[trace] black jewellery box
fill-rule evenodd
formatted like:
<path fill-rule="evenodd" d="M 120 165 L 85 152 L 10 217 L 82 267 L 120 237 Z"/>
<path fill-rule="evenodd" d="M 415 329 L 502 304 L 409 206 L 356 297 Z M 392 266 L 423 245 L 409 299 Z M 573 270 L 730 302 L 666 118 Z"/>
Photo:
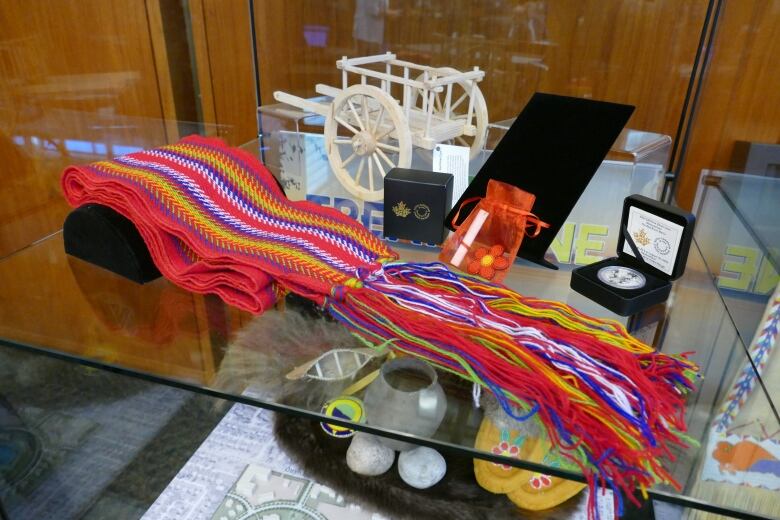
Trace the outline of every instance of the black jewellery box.
<path fill-rule="evenodd" d="M 631 195 L 625 199 L 618 242 L 618 256 L 572 270 L 571 288 L 621 316 L 630 316 L 666 300 L 670 294 L 672 282 L 684 273 L 695 222 L 694 216 L 677 208 L 640 195 Z"/>
<path fill-rule="evenodd" d="M 429 171 L 395 168 L 384 177 L 384 237 L 396 239 L 405 239 L 435 245 L 441 244 L 445 236 L 444 220 L 451 207 L 453 191 L 453 175 Z"/>

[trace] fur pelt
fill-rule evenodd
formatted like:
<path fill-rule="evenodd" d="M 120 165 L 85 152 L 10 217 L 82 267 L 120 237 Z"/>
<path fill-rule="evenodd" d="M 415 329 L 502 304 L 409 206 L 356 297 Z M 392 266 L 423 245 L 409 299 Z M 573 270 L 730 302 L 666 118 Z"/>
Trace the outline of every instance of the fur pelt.
<path fill-rule="evenodd" d="M 275 431 L 279 443 L 288 454 L 300 464 L 307 474 L 352 500 L 374 508 L 393 520 L 409 520 L 446 519 L 450 520 L 559 519 L 569 519 L 584 495 L 580 495 L 553 509 L 538 513 L 521 511 L 503 495 L 495 495 L 481 488 L 475 481 L 472 458 L 442 452 L 447 462 L 447 473 L 442 481 L 428 490 L 420 490 L 410 487 L 401 480 L 397 470 L 397 460 L 389 471 L 377 477 L 360 476 L 349 469 L 345 459 L 350 439 L 339 439 L 326 435 L 317 422 L 305 418 L 283 414 L 276 414 Z"/>
<path fill-rule="evenodd" d="M 503 495 L 494 495 L 478 486 L 474 476 L 472 459 L 458 454 L 442 452 L 447 462 L 447 474 L 441 482 L 427 490 L 418 490 L 405 484 L 398 475 L 396 464 L 385 474 L 377 477 L 366 477 L 353 473 L 346 464 L 345 455 L 351 439 L 336 439 L 325 434 L 316 420 L 286 414 L 275 414 L 275 431 L 279 444 L 311 477 L 357 503 L 375 509 L 393 520 L 447 519 L 452 520 L 498 520 L 522 518 L 569 519 L 580 498 L 575 498 L 553 510 L 538 514 L 521 512 Z M 379 367 L 381 361 L 372 361 L 352 379 L 338 382 L 327 382 L 307 380 L 287 381 L 284 376 L 296 366 L 332 348 L 362 346 L 339 323 L 325 319 L 308 309 L 290 305 L 285 311 L 270 311 L 250 322 L 227 349 L 215 382 L 217 388 L 239 393 L 248 389 L 272 401 L 311 411 L 319 411 L 326 400 L 337 396 L 356 379 Z M 449 395 L 461 393 L 470 399 L 470 385 L 455 377 L 439 372 L 440 381 Z M 452 438 L 451 442 L 457 443 L 463 440 Z"/>
<path fill-rule="evenodd" d="M 465 520 L 518 518 L 517 510 L 505 497 L 493 495 L 479 487 L 475 482 L 471 460 L 460 457 L 445 456 L 448 466 L 445 478 L 429 490 L 418 490 L 405 484 L 398 475 L 397 460 L 389 471 L 377 477 L 361 476 L 351 471 L 346 464 L 346 452 L 351 439 L 338 439 L 325 434 L 318 423 L 304 418 L 279 414 L 276 418 L 275 431 L 279 443 L 313 478 L 355 501 L 375 508 L 392 519 L 440 519 Z"/>
<path fill-rule="evenodd" d="M 286 310 L 269 310 L 262 315 L 254 318 L 243 328 L 227 348 L 214 382 L 218 389 L 235 393 L 241 393 L 248 389 L 272 399 L 276 399 L 294 389 L 308 386 L 307 381 L 288 381 L 284 376 L 297 366 L 317 357 L 327 351 L 337 347 L 356 348 L 363 346 L 339 323 L 321 317 L 316 310 L 292 300 L 292 304 L 288 302 Z M 335 391 L 352 383 L 349 379 L 340 384 L 336 383 Z"/>

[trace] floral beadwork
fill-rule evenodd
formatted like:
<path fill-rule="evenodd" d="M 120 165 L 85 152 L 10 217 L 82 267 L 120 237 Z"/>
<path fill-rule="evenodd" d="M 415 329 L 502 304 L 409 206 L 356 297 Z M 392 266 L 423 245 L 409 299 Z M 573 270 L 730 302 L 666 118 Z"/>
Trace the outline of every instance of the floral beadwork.
<path fill-rule="evenodd" d="M 530 486 L 536 490 L 540 490 L 548 487 L 552 485 L 552 481 L 551 476 L 539 473 L 534 473 L 529 480 Z"/>
<path fill-rule="evenodd" d="M 504 256 L 505 249 L 502 245 L 497 244 L 489 248 L 479 247 L 467 267 L 469 274 L 479 275 L 490 280 L 495 276 L 497 271 L 501 271 L 507 269 L 510 265 L 509 259 Z"/>
<path fill-rule="evenodd" d="M 561 468 L 571 470 L 576 470 L 577 468 L 576 464 L 568 460 L 560 455 L 554 447 L 545 454 L 541 464 L 555 468 Z M 534 490 L 542 490 L 552 485 L 553 481 L 550 475 L 535 472 L 529 480 L 529 483 Z"/>
<path fill-rule="evenodd" d="M 514 441 L 510 442 L 510 433 L 506 430 L 502 429 L 501 431 L 500 442 L 491 449 L 492 453 L 496 455 L 515 458 L 518 458 L 520 449 L 524 441 L 524 437 L 518 435 Z M 493 464 L 505 470 L 510 470 L 514 468 L 508 465 L 494 462 Z"/>

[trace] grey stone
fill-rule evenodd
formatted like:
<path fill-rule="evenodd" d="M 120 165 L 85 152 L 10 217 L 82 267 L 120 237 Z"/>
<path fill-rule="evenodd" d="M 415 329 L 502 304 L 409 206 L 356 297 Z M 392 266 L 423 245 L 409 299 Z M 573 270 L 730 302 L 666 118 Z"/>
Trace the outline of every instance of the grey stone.
<path fill-rule="evenodd" d="M 436 450 L 426 447 L 419 447 L 409 451 L 403 452 L 399 455 L 398 469 L 400 477 L 409 485 L 418 489 L 426 489 L 435 485 L 443 478 L 446 472 L 446 463 L 443 457 Z"/>
<path fill-rule="evenodd" d="M 375 476 L 383 474 L 390 469 L 394 461 L 395 455 L 395 451 L 382 444 L 375 436 L 361 432 L 358 432 L 353 438 L 347 451 L 346 459 L 348 467 L 357 474 L 368 476 Z"/>

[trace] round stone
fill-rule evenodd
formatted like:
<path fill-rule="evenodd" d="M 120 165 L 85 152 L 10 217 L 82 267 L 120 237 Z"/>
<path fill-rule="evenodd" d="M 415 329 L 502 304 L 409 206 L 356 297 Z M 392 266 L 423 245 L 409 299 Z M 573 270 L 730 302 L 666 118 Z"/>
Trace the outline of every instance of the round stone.
<path fill-rule="evenodd" d="M 398 464 L 399 476 L 409 485 L 418 489 L 426 489 L 435 485 L 443 478 L 446 473 L 446 463 L 443 457 L 436 450 L 426 447 L 419 447 L 412 450 L 400 453 Z"/>
<path fill-rule="evenodd" d="M 361 432 L 357 432 L 353 439 L 347 451 L 346 459 L 348 467 L 357 474 L 368 476 L 375 476 L 380 475 L 389 470 L 394 461 L 395 455 L 395 451 L 381 443 L 375 436 Z"/>

